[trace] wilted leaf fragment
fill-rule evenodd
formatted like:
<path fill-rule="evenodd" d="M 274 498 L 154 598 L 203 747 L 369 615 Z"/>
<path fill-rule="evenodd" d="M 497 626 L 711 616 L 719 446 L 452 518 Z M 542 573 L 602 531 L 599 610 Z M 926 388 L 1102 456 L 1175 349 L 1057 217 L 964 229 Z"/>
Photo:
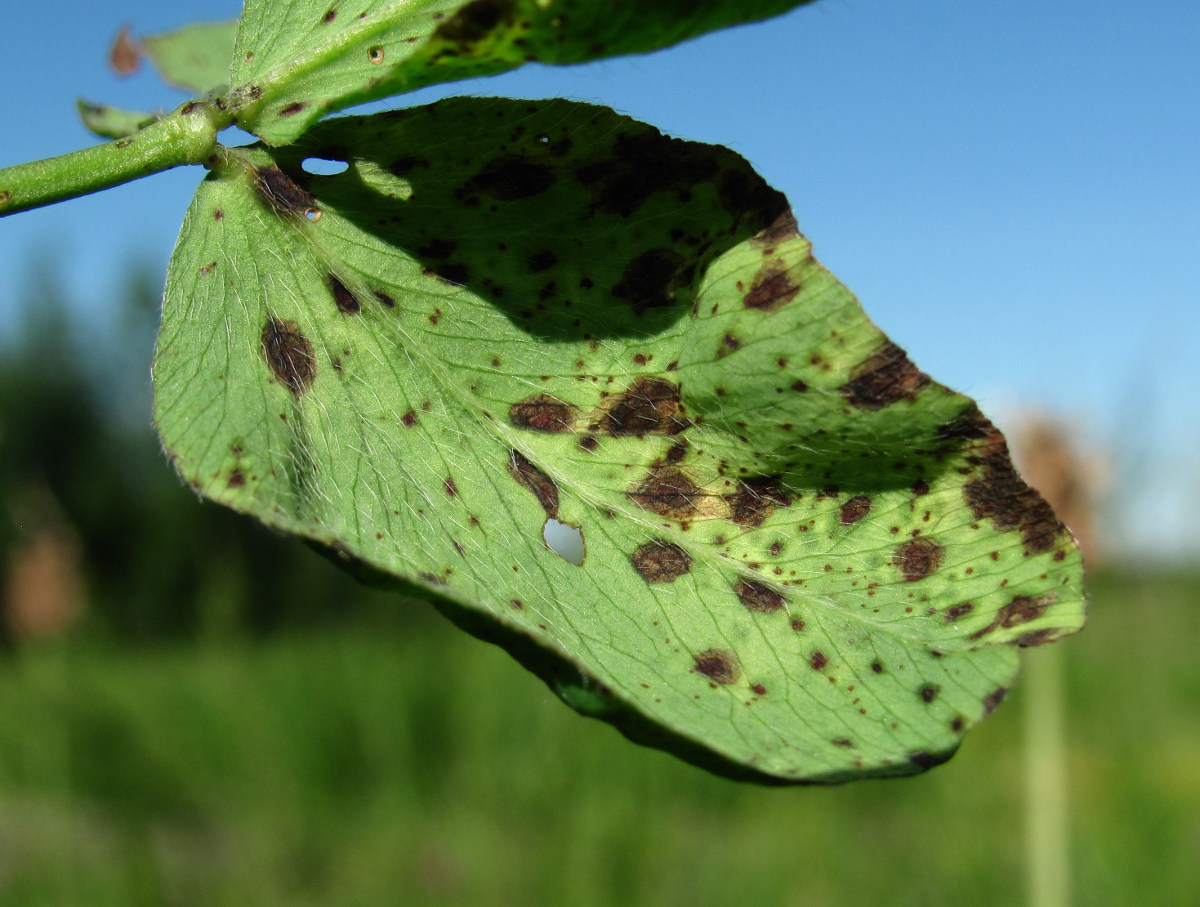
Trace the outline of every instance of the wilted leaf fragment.
<path fill-rule="evenodd" d="M 290 142 L 324 114 L 355 104 L 442 82 L 503 72 L 531 62 L 571 63 L 662 48 L 715 29 L 774 16 L 809 0 L 605 0 L 368 0 L 350 5 L 323 0 L 291 0 L 283 16 L 275 0 L 246 0 L 233 59 L 233 86 L 228 105 L 241 126 L 273 144 Z"/>
<path fill-rule="evenodd" d="M 722 772 L 773 782 L 827 782 L 917 772 L 945 759 L 1014 681 L 1018 650 L 1077 630 L 1084 619 L 1080 558 L 1072 540 L 1013 469 L 1002 437 L 968 400 L 925 377 L 869 321 L 852 295 L 814 260 L 783 199 L 728 149 L 678 141 L 605 109 L 575 103 L 459 99 L 395 113 L 319 124 L 296 147 L 245 149 L 197 192 L 171 264 L 155 371 L 157 423 L 177 468 L 201 493 L 338 552 L 340 559 L 422 589 L 461 625 L 506 647 L 578 709 L 612 722 L 628 735 Z M 581 566 L 548 549 L 541 532 L 549 517 L 580 529 L 588 548 Z M 345 172 L 315 177 L 301 167 L 307 156 L 347 161 Z"/>
<path fill-rule="evenodd" d="M 159 72 L 168 83 L 204 96 L 229 86 L 231 58 L 238 27 L 238 21 L 218 22 L 197 23 L 169 32 L 141 37 L 140 43 Z"/>
<path fill-rule="evenodd" d="M 86 127 L 95 134 L 107 138 L 121 138 L 130 135 L 155 122 L 158 118 L 157 114 L 125 110 L 105 105 L 94 104 L 80 99 L 76 103 L 80 117 Z"/>

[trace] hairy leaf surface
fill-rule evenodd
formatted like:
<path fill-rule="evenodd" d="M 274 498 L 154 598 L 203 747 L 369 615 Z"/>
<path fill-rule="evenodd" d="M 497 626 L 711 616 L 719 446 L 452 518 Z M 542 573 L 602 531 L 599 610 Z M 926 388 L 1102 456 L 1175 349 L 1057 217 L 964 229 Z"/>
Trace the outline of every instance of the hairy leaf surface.
<path fill-rule="evenodd" d="M 233 93 L 227 101 L 239 125 L 274 145 L 292 141 L 322 115 L 347 106 L 441 82 L 502 72 L 530 62 L 572 63 L 663 48 L 715 29 L 774 16 L 807 0 L 481 0 L 246 0 L 233 61 Z"/>
<path fill-rule="evenodd" d="M 171 265 L 155 369 L 156 419 L 175 466 L 200 493 L 317 543 L 351 566 L 419 588 L 469 631 L 503 644 L 578 709 L 714 770 L 770 781 L 831 781 L 915 772 L 949 757 L 967 729 L 998 704 L 1017 671 L 1017 647 L 1049 642 L 1083 623 L 1079 552 L 1051 511 L 1013 470 L 1003 438 L 968 399 L 930 380 L 868 320 L 855 298 L 814 259 L 784 200 L 729 149 L 675 140 L 608 110 L 571 102 L 459 99 L 390 114 L 320 123 L 295 147 L 236 149 L 196 194 Z M 578 528 L 585 547 L 581 566 L 560 557 L 542 539 L 549 519 Z M 343 173 L 313 177 L 302 165 L 309 156 L 348 162 Z"/>

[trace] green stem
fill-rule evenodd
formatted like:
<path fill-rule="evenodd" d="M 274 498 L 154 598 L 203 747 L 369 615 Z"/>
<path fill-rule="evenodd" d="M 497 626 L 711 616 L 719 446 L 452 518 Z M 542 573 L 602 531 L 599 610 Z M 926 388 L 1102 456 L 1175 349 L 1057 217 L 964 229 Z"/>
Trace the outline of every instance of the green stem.
<path fill-rule="evenodd" d="M 1026 788 L 1028 904 L 1032 907 L 1066 907 L 1071 903 L 1067 777 L 1067 749 L 1064 730 L 1064 698 L 1061 653 L 1056 645 L 1024 652 L 1024 733 Z"/>
<path fill-rule="evenodd" d="M 181 165 L 206 163 L 217 151 L 216 133 L 228 123 L 228 116 L 208 101 L 194 101 L 183 105 L 166 117 L 127 137 L 56 157 L 0 169 L 0 217 L 91 193 Z"/>

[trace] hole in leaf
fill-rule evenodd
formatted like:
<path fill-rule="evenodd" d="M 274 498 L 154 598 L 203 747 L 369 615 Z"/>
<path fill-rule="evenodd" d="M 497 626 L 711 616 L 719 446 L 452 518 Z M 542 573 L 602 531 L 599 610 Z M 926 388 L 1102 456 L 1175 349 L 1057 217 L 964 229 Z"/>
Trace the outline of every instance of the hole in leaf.
<path fill-rule="evenodd" d="M 384 59 L 384 49 L 380 46 L 372 46 L 368 52 L 368 59 L 373 64 L 381 64 Z"/>
<path fill-rule="evenodd" d="M 307 220 L 314 222 L 320 218 L 322 213 L 319 208 L 311 207 L 304 210 L 304 215 Z"/>
<path fill-rule="evenodd" d="M 547 546 L 555 553 L 567 561 L 577 566 L 581 566 L 584 561 L 585 552 L 582 534 L 579 528 L 548 517 L 543 529 L 543 537 Z"/>
<path fill-rule="evenodd" d="M 305 172 L 315 175 L 335 175 L 344 172 L 349 166 L 347 162 L 338 160 L 313 157 L 303 159 L 301 166 Z"/>
<path fill-rule="evenodd" d="M 536 138 L 539 143 L 543 144 L 547 144 L 551 138 L 546 134 L 539 134 Z"/>

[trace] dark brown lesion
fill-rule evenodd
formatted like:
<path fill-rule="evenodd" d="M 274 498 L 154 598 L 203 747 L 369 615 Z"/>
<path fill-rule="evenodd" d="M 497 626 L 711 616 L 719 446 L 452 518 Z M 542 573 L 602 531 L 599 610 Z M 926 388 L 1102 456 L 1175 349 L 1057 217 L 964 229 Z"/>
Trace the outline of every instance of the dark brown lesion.
<path fill-rule="evenodd" d="M 528 490 L 533 493 L 549 518 L 557 518 L 559 506 L 559 490 L 555 482 L 517 450 L 510 450 L 507 465 L 508 473 Z"/>
<path fill-rule="evenodd" d="M 690 572 L 692 565 L 692 556 L 685 550 L 676 544 L 659 539 L 655 539 L 638 547 L 633 553 L 631 558 L 634 568 L 648 584 L 671 583 Z"/>
<path fill-rule="evenodd" d="M 841 506 L 840 517 L 842 525 L 850 525 L 859 521 L 866 517 L 870 510 L 872 502 L 869 496 L 863 495 L 858 495 L 851 498 Z"/>
<path fill-rule="evenodd" d="M 303 334 L 295 321 L 272 318 L 265 324 L 261 334 L 261 345 L 263 356 L 273 375 L 297 397 L 310 388 L 316 375 L 316 359 L 313 345 Z"/>
<path fill-rule="evenodd" d="M 685 268 L 686 260 L 682 255 L 670 248 L 651 249 L 637 256 L 626 265 L 619 281 L 611 290 L 612 296 L 628 303 L 635 315 L 642 315 L 646 310 L 670 307 L 674 303 L 677 291 L 690 283 L 692 274 Z"/>
<path fill-rule="evenodd" d="M 790 506 L 793 498 L 782 486 L 779 479 L 774 476 L 746 482 L 741 482 L 737 492 L 723 496 L 729 507 L 729 519 L 744 529 L 756 528 L 764 522 L 776 509 Z"/>
<path fill-rule="evenodd" d="M 982 459 L 982 474 L 965 485 L 963 490 L 964 498 L 976 519 L 989 519 L 999 531 L 1020 531 L 1026 552 L 1032 554 L 1048 551 L 1066 534 L 1066 530 L 1048 503 L 1019 476 L 1006 453 Z"/>
<path fill-rule="evenodd" d="M 608 398 L 589 419 L 589 430 L 614 436 L 675 435 L 689 427 L 691 422 L 684 416 L 679 384 L 656 377 L 640 377 L 624 391 Z"/>
<path fill-rule="evenodd" d="M 285 216 L 304 217 L 306 212 L 318 206 L 315 197 L 300 187 L 293 178 L 276 166 L 272 165 L 255 169 L 254 174 L 254 185 L 260 196 L 273 210 Z"/>
<path fill-rule="evenodd" d="M 578 412 L 574 406 L 548 394 L 537 394 L 526 398 L 510 406 L 508 416 L 510 422 L 516 427 L 545 432 L 563 432 L 572 430 Z"/>
<path fill-rule="evenodd" d="M 1003 434 L 973 404 L 938 429 L 937 440 L 951 444 L 960 443 L 969 465 L 978 469 L 977 474 L 963 486 L 963 496 L 975 519 L 988 519 L 999 531 L 1017 531 L 1022 534 L 1026 554 L 1037 554 L 1050 550 L 1069 534 L 1051 507 L 1040 494 L 1026 483 L 1015 469 Z"/>
<path fill-rule="evenodd" d="M 795 268 L 789 266 L 784 259 L 772 257 L 764 260 L 743 299 L 745 307 L 769 312 L 780 308 L 795 298 L 802 290 L 802 283 L 794 273 Z"/>
<path fill-rule="evenodd" d="M 924 538 L 917 538 L 898 546 L 893 552 L 892 563 L 900 568 L 906 582 L 913 582 L 926 578 L 938 570 L 944 560 L 945 552 L 944 547 L 932 539 Z"/>
<path fill-rule="evenodd" d="M 761 613 L 773 613 L 781 609 L 786 603 L 785 597 L 777 591 L 764 584 L 739 578 L 734 590 L 743 605 L 749 610 Z"/>
<path fill-rule="evenodd" d="M 718 684 L 726 685 L 734 683 L 741 677 L 742 669 L 736 654 L 732 650 L 721 648 L 714 648 L 702 652 L 694 656 L 694 670 Z"/>
<path fill-rule="evenodd" d="M 1042 617 L 1050 606 L 1058 601 L 1058 593 L 1051 592 L 1036 596 L 1016 596 L 1007 604 L 998 610 L 990 624 L 970 635 L 970 640 L 978 640 L 998 629 L 1006 629 L 1032 622 Z M 1022 643 L 1018 640 L 1020 644 L 1027 645 L 1031 643 Z M 1045 641 L 1044 637 L 1038 641 Z M 1038 631 L 1043 634 L 1048 632 Z"/>
<path fill-rule="evenodd" d="M 931 379 L 917 368 L 909 359 L 903 349 L 890 341 L 885 341 L 880 347 L 852 370 L 850 378 L 840 389 L 844 398 L 853 406 L 871 411 L 878 410 L 903 400 L 914 401 L 919 391 L 930 383 Z"/>
<path fill-rule="evenodd" d="M 360 315 L 361 307 L 358 297 L 335 275 L 331 273 L 327 276 L 329 285 L 337 309 L 344 315 Z"/>
<path fill-rule="evenodd" d="M 676 466 L 662 466 L 652 469 L 645 479 L 632 491 L 627 494 L 639 508 L 676 520 L 683 521 L 695 516 L 698 512 L 698 502 L 702 495 L 700 487 L 685 473 Z"/>

